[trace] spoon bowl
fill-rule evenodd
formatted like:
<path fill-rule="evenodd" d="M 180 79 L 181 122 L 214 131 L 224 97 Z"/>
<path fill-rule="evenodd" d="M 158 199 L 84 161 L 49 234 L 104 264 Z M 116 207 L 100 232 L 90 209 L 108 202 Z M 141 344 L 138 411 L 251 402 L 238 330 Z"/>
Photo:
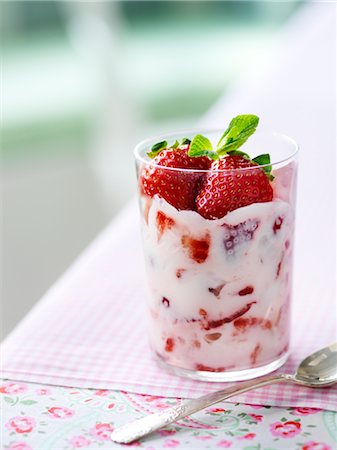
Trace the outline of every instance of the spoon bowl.
<path fill-rule="evenodd" d="M 337 380 L 337 342 L 334 343 L 315 352 L 307 357 L 300 363 L 294 376 L 294 381 L 312 387 L 322 387 L 334 384 Z"/>

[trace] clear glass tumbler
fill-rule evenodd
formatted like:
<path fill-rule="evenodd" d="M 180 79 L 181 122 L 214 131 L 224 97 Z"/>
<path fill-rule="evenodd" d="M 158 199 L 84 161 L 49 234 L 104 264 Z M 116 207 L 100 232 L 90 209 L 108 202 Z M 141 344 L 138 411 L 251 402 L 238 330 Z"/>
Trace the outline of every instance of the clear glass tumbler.
<path fill-rule="evenodd" d="M 144 193 L 144 174 L 154 173 L 167 175 L 172 182 L 170 188 L 184 201 L 184 189 L 180 193 L 181 186 L 192 182 L 196 197 L 211 170 L 181 169 L 156 165 L 147 155 L 154 143 L 165 140 L 172 143 L 187 135 L 192 139 L 196 130 L 162 136 L 141 142 L 135 149 L 145 261 L 150 291 L 148 299 L 150 345 L 161 366 L 178 375 L 206 381 L 232 381 L 248 379 L 268 373 L 281 366 L 287 360 L 290 334 L 290 312 L 292 289 L 292 272 L 297 162 L 298 145 L 289 137 L 276 133 L 255 133 L 242 148 L 253 157 L 261 153 L 269 153 L 271 157 L 273 197 L 271 201 L 256 203 L 235 209 L 219 219 L 206 219 L 191 205 L 181 210 L 173 206 L 161 195 Z M 247 179 L 247 192 L 255 186 L 249 186 L 251 170 L 263 170 L 255 168 L 226 170 L 218 176 L 230 176 L 239 171 L 243 181 Z M 216 142 L 222 134 L 221 130 L 209 131 L 201 130 L 212 142 Z"/>

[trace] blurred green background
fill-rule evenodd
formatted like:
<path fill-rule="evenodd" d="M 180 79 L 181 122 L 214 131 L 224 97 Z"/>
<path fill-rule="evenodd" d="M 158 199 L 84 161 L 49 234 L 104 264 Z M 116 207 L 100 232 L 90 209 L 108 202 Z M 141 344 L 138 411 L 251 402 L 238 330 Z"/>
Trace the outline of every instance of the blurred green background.
<path fill-rule="evenodd" d="M 278 40 L 282 28 L 301 6 L 302 2 L 189 1 L 39 2 L 1 2 L 2 98 L 2 132 L 1 144 L 3 199 L 3 286 L 4 310 L 3 333 L 7 333 L 113 216 L 135 193 L 132 150 L 137 141 L 150 135 L 195 126 L 200 118 L 217 99 L 229 92 L 242 77 L 267 60 Z"/>

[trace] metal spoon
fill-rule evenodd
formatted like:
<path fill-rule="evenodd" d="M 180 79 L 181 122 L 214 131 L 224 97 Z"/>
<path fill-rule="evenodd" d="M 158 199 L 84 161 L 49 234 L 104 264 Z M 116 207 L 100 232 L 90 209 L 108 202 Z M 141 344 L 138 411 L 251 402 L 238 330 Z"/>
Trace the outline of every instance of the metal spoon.
<path fill-rule="evenodd" d="M 240 385 L 227 388 L 203 396 L 197 399 L 188 400 L 177 406 L 165 410 L 158 413 L 151 414 L 135 421 L 124 425 L 114 430 L 111 435 L 111 439 L 115 442 L 120 443 L 130 443 L 151 433 L 169 424 L 233 396 L 259 387 L 274 383 L 283 382 L 290 382 L 309 387 L 323 387 L 331 385 L 337 382 L 337 342 L 336 342 L 310 355 L 302 361 L 294 375 L 284 374 L 263 377 L 240 383 Z"/>

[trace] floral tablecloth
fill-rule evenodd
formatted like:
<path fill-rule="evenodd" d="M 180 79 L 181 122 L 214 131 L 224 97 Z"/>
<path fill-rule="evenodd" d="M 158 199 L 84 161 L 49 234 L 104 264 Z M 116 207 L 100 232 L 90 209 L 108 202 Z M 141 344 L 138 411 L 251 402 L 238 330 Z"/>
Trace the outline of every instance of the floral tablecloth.
<path fill-rule="evenodd" d="M 136 443 L 125 446 L 111 442 L 110 435 L 114 427 L 149 413 L 175 405 L 180 399 L 134 394 L 118 391 L 68 388 L 4 380 L 1 384 L 0 390 L 3 414 L 2 448 L 13 450 L 64 450 L 81 448 L 85 449 L 140 448 L 147 450 L 155 450 L 171 448 L 182 449 L 219 449 L 224 448 L 248 450 L 337 450 L 337 413 L 313 408 L 285 408 L 227 403 L 220 403 L 215 406 L 176 423 Z"/>

